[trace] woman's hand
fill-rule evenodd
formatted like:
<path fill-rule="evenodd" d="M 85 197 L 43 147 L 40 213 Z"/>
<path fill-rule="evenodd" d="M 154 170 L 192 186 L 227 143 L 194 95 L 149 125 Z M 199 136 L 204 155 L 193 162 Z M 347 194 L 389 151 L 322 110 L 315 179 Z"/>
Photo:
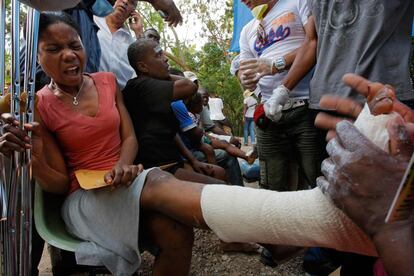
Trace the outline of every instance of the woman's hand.
<path fill-rule="evenodd" d="M 116 164 L 112 169 L 112 170 L 105 174 L 104 179 L 105 183 L 109 184 L 115 187 L 122 185 L 128 186 L 132 184 L 132 183 L 136 177 L 136 176 L 142 172 L 144 168 L 141 164 L 137 165 L 128 165 Z"/>
<path fill-rule="evenodd" d="M 40 124 L 36 122 L 29 124 L 25 124 L 23 129 L 19 128 L 19 123 L 12 115 L 8 113 L 1 114 L 1 120 L 3 124 L 3 133 L 0 137 L 0 152 L 6 156 L 10 156 L 14 152 L 22 152 L 28 149 L 33 149 L 32 154 L 38 156 L 42 155 L 43 147 L 42 132 L 42 128 Z M 27 133 L 31 131 L 32 133 L 32 138 L 31 140 Z"/>

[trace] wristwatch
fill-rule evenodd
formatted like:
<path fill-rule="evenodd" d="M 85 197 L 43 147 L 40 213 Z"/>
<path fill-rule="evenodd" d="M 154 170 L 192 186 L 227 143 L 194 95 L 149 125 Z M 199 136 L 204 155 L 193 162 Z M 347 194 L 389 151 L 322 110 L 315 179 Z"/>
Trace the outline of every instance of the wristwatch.
<path fill-rule="evenodd" d="M 275 73 L 279 72 L 279 73 L 284 71 L 286 67 L 286 62 L 284 57 L 283 56 L 281 57 L 277 57 L 277 58 L 273 60 L 273 68 L 271 69 L 276 69 L 271 71 L 276 71 Z"/>

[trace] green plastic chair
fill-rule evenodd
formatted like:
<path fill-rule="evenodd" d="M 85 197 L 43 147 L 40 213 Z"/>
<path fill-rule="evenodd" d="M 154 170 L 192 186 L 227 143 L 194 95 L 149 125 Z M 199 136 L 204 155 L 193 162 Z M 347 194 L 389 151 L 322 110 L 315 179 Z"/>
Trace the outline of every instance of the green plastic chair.
<path fill-rule="evenodd" d="M 39 234 L 48 244 L 65 251 L 75 252 L 76 247 L 83 241 L 68 233 L 65 228 L 65 224 L 61 216 L 61 208 L 65 197 L 44 192 L 40 186 L 36 183 L 35 187 L 34 210 L 34 218 L 35 226 Z M 109 272 L 104 266 L 89 266 L 77 265 L 77 270 L 81 272 L 87 272 L 89 276 L 94 276 L 98 274 L 108 274 Z"/>
<path fill-rule="evenodd" d="M 66 231 L 64 222 L 61 217 L 61 209 L 64 199 L 64 197 L 44 192 L 38 184 L 36 184 L 35 189 L 34 212 L 34 220 L 36 228 L 40 236 L 49 244 L 60 249 L 68 251 L 75 252 L 75 249 L 82 241 L 73 236 Z"/>

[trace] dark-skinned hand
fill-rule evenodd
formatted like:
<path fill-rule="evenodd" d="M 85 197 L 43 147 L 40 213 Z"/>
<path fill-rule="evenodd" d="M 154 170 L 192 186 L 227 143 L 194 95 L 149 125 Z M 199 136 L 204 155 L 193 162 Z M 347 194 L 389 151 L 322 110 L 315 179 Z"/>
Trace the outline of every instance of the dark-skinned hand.
<path fill-rule="evenodd" d="M 116 164 L 110 171 L 106 173 L 104 177 L 104 181 L 108 184 L 112 185 L 114 187 L 123 186 L 127 186 L 131 185 L 134 180 L 137 176 L 139 174 L 143 171 L 144 168 L 141 164 L 137 165 L 126 165 Z"/>
<path fill-rule="evenodd" d="M 166 17 L 164 19 L 169 25 L 170 26 L 176 27 L 178 24 L 182 23 L 183 19 L 180 12 L 176 6 L 173 0 L 154 0 L 149 2 L 151 3 L 151 4 L 156 10 L 161 11 L 165 14 Z"/>
<path fill-rule="evenodd" d="M 29 124 L 25 124 L 23 129 L 20 128 L 19 123 L 14 117 L 14 116 L 8 113 L 4 113 L 1 115 L 1 119 L 3 126 L 3 133 L 0 137 L 0 152 L 8 157 L 14 152 L 22 152 L 27 149 L 33 149 L 32 154 L 36 156 L 40 156 L 43 150 L 42 129 L 41 125 L 36 122 Z M 32 139 L 28 136 L 28 132 L 32 132 Z"/>

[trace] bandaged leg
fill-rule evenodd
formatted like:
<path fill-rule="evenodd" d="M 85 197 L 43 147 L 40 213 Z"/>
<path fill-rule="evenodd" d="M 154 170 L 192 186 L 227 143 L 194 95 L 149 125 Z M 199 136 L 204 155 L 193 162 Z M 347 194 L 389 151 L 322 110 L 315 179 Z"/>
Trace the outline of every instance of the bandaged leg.
<path fill-rule="evenodd" d="M 229 242 L 255 242 L 273 244 L 280 244 L 311 247 L 316 246 L 333 248 L 338 250 L 368 255 L 377 255 L 375 248 L 369 239 L 342 211 L 335 207 L 329 199 L 325 197 L 319 188 L 311 190 L 292 192 L 278 192 L 229 186 L 211 185 L 204 187 L 201 198 L 201 206 L 204 220 L 211 229 L 223 240 Z M 389 152 L 389 136 L 386 127 L 389 121 L 397 116 L 395 113 L 373 116 L 370 111 L 369 106 L 365 106 L 354 125 L 374 143 L 383 150 Z"/>
<path fill-rule="evenodd" d="M 203 217 L 210 229 L 222 240 L 228 242 L 252 242 L 311 247 L 315 246 L 333 248 L 337 250 L 375 256 L 377 255 L 374 246 L 367 236 L 340 210 L 333 205 L 323 194 L 319 188 L 310 190 L 291 192 L 281 192 L 233 186 L 215 185 L 208 185 L 203 188 L 201 199 L 201 205 Z"/>

